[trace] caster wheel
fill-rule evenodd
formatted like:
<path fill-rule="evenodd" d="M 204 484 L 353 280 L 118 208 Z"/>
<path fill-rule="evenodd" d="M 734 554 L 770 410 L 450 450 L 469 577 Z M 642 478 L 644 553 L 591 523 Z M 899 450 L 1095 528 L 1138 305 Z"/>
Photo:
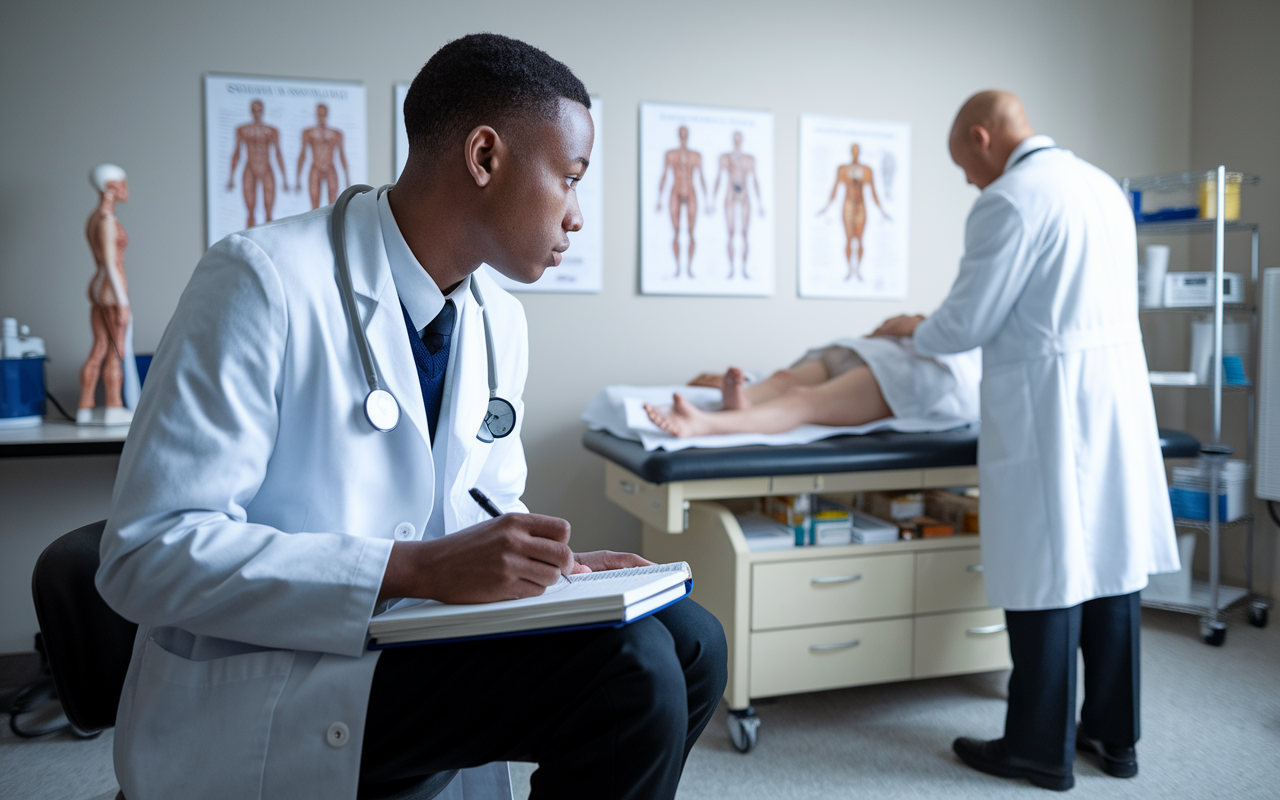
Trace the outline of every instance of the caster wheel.
<path fill-rule="evenodd" d="M 1248 611 L 1248 620 L 1251 625 L 1258 628 L 1262 628 L 1266 627 L 1268 620 L 1269 604 L 1263 601 L 1254 601 L 1250 603 Z"/>
<path fill-rule="evenodd" d="M 1225 623 L 1219 622 L 1211 622 L 1206 619 L 1202 619 L 1200 625 L 1200 632 L 1202 640 L 1207 644 L 1216 647 L 1220 647 L 1224 644 L 1226 635 L 1226 627 Z"/>
<path fill-rule="evenodd" d="M 743 711 L 730 710 L 727 721 L 728 731 L 734 747 L 740 752 L 745 754 L 751 751 L 757 744 L 758 731 L 761 720 L 755 713 L 753 707 L 749 707 Z"/>

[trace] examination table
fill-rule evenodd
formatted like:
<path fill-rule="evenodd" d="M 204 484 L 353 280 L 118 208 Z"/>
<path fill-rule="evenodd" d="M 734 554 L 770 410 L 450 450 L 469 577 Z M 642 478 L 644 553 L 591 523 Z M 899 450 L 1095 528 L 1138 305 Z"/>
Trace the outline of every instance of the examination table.
<path fill-rule="evenodd" d="M 730 506 L 735 498 L 815 492 L 837 496 L 872 490 L 914 490 L 978 485 L 976 427 L 937 433 L 882 432 L 825 439 L 803 445 L 645 451 L 640 443 L 592 429 L 584 435 L 584 446 L 605 458 L 606 497 L 642 521 L 642 555 L 655 562 L 688 561 L 694 574 L 693 598 L 721 620 L 728 642 L 729 734 L 742 753 L 754 748 L 760 721 L 751 705 L 751 699 L 841 687 L 1007 669 L 1010 665 L 1003 611 L 986 604 L 978 534 L 867 545 L 814 546 L 751 552 Z M 1186 434 L 1161 430 L 1161 445 L 1166 458 L 1195 457 L 1200 443 Z"/>

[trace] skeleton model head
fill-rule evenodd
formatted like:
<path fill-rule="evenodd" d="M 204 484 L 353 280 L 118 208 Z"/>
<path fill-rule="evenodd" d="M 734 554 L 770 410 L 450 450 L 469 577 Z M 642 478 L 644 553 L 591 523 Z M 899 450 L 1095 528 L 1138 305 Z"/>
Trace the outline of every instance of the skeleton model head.
<path fill-rule="evenodd" d="M 89 178 L 92 186 L 102 193 L 112 192 L 116 200 L 123 202 L 128 202 L 128 188 L 126 172 L 121 168 L 113 164 L 100 164 L 91 170 Z"/>

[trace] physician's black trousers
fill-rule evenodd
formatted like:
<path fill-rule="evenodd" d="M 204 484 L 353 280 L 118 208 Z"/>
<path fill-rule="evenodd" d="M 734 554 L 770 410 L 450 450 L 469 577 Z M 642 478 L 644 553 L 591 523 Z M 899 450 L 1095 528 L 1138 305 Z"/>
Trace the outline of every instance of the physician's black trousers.
<path fill-rule="evenodd" d="M 1094 599 L 1062 610 L 1005 611 L 1013 666 L 1009 682 L 1005 740 L 1010 755 L 1072 771 L 1076 737 L 1077 649 L 1083 654 L 1085 697 L 1079 720 L 1086 736 L 1117 746 L 1133 746 L 1139 737 L 1139 659 L 1140 609 L 1139 593 Z"/>
<path fill-rule="evenodd" d="M 540 764 L 532 779 L 533 798 L 673 798 L 687 755 L 715 710 L 727 682 L 727 648 L 720 622 L 689 598 L 654 615 L 620 628 L 389 649 L 381 655 L 371 688 L 362 753 L 360 783 L 386 783 L 418 775 L 503 761 L 528 761 Z"/>

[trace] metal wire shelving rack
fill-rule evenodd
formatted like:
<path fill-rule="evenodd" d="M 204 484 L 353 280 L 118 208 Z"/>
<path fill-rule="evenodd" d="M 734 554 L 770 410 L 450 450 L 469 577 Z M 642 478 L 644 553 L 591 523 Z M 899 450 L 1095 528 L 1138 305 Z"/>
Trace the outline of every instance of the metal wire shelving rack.
<path fill-rule="evenodd" d="M 1256 287 L 1259 276 L 1259 230 L 1256 224 L 1227 220 L 1227 185 L 1253 186 L 1261 182 L 1259 176 L 1240 173 L 1229 173 L 1223 165 L 1214 170 L 1195 171 L 1126 179 L 1121 182 L 1127 196 L 1134 198 L 1137 233 L 1142 236 L 1213 234 L 1215 239 L 1214 256 L 1215 289 L 1213 305 L 1201 307 L 1143 308 L 1142 313 L 1214 313 L 1211 383 L 1181 386 L 1212 391 L 1212 441 L 1201 448 L 1201 458 L 1209 465 L 1208 520 L 1175 517 L 1176 527 L 1200 530 L 1208 533 L 1210 562 L 1208 581 L 1193 581 L 1189 595 L 1182 597 L 1163 597 L 1152 591 L 1143 594 L 1143 606 L 1201 615 L 1200 635 L 1207 644 L 1219 646 L 1225 642 L 1226 624 L 1222 619 L 1223 610 L 1247 601 L 1250 623 L 1262 628 L 1267 622 L 1269 603 L 1253 592 L 1254 519 L 1248 514 L 1231 521 L 1220 521 L 1216 508 L 1223 466 L 1233 450 L 1221 442 L 1223 393 L 1242 392 L 1247 395 L 1247 438 L 1251 449 L 1254 436 L 1255 403 L 1252 385 L 1225 385 L 1223 379 L 1223 324 L 1226 314 L 1249 314 L 1251 322 L 1250 342 L 1256 341 L 1258 307 L 1252 303 L 1224 303 L 1222 294 L 1227 233 L 1250 233 L 1250 287 Z M 1215 193 L 1214 218 L 1171 219 L 1141 214 L 1141 193 L 1205 186 Z M 1223 529 L 1246 527 L 1246 587 L 1229 586 L 1221 584 L 1220 534 Z M 1251 358 L 1250 374 L 1256 375 L 1256 355 Z"/>

